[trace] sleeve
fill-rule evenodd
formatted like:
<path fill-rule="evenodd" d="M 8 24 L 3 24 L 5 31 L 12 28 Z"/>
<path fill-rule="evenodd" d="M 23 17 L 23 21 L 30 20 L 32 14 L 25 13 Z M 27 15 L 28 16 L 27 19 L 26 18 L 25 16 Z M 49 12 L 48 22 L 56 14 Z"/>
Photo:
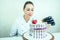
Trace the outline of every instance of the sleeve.
<path fill-rule="evenodd" d="M 22 36 L 25 32 L 26 33 L 28 29 L 24 27 L 27 27 L 22 25 L 21 24 L 19 31 L 18 30 L 19 34 L 20 35 Z"/>
<path fill-rule="evenodd" d="M 17 28 L 18 24 L 17 20 L 15 20 L 12 26 L 9 36 L 11 37 L 16 35 L 18 28 L 17 30 L 18 26 Z"/>

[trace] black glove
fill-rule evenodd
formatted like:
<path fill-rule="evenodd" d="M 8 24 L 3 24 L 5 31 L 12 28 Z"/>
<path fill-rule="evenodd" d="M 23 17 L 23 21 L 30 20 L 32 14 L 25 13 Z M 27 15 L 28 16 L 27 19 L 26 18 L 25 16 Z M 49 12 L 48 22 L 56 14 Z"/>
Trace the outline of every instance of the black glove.
<path fill-rule="evenodd" d="M 43 22 L 47 22 L 47 23 L 52 25 L 53 27 L 55 24 L 55 23 L 52 17 L 53 16 L 49 16 L 45 18 L 44 17 Z"/>

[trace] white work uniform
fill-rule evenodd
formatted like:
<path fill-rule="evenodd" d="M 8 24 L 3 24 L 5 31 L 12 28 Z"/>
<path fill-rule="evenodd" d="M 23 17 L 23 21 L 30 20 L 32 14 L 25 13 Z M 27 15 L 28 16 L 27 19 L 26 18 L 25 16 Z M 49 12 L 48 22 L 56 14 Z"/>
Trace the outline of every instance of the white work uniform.
<path fill-rule="evenodd" d="M 28 32 L 30 28 L 29 24 L 30 24 L 33 18 L 34 17 L 30 18 L 30 19 L 27 24 L 23 16 L 20 16 L 20 17 L 16 19 L 16 20 L 13 24 L 11 31 L 10 36 L 15 36 L 17 32 L 18 35 L 16 36 L 21 36 L 22 38 L 22 35 L 26 32 Z"/>
<path fill-rule="evenodd" d="M 31 21 L 31 17 L 30 19 L 26 24 L 26 22 L 23 16 L 20 16 L 20 17 L 16 19 L 16 20 L 13 24 L 10 35 L 11 37 L 16 35 L 17 32 L 18 35 L 16 36 L 22 36 L 23 34 L 24 33 L 28 31 L 30 27 L 29 28 L 29 24 Z"/>

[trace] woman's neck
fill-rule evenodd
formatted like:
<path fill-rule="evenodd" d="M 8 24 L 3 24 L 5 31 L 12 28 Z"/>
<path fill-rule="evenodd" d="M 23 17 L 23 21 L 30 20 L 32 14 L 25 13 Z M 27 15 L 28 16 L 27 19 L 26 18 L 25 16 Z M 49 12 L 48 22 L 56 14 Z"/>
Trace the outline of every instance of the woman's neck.
<path fill-rule="evenodd" d="M 24 15 L 24 18 L 26 22 L 28 22 L 30 18 L 28 15 Z"/>

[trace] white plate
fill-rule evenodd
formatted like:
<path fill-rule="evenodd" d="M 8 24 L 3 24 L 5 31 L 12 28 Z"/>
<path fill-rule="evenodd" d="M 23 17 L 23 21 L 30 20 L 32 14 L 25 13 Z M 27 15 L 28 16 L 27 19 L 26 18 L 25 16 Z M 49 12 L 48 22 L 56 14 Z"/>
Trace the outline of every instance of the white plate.
<path fill-rule="evenodd" d="M 47 35 L 48 36 L 42 39 L 36 38 L 38 39 L 31 37 L 33 36 L 30 36 L 28 32 L 24 34 L 25 35 L 23 36 L 29 40 L 48 40 L 52 38 L 52 35 L 51 34 L 46 32 Z"/>

